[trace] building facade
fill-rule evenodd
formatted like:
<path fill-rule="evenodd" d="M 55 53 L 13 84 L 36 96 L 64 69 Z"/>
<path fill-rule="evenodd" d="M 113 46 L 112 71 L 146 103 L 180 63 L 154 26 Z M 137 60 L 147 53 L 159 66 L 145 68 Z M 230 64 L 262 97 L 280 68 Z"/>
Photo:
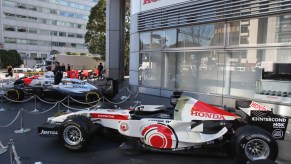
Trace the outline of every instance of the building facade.
<path fill-rule="evenodd" d="M 47 55 L 53 50 L 58 50 L 60 53 L 71 52 L 89 53 L 84 43 L 84 38 L 86 31 L 86 26 L 91 8 L 96 4 L 98 0 L 36 0 L 0 0 L 0 33 L 1 31 L 0 43 L 4 43 L 4 50 L 13 49 L 18 50 L 22 57 L 41 61 L 40 60 L 47 57 Z"/>
<path fill-rule="evenodd" d="M 291 116 L 291 16 L 290 12 L 291 6 L 291 0 L 177 0 L 173 1 L 163 0 L 132 0 L 131 5 L 132 10 L 131 21 L 130 84 L 135 87 L 142 93 L 167 97 L 175 90 L 183 90 L 192 94 L 197 98 L 212 104 L 235 106 L 237 100 L 254 100 L 260 102 L 273 109 L 278 113 Z"/>

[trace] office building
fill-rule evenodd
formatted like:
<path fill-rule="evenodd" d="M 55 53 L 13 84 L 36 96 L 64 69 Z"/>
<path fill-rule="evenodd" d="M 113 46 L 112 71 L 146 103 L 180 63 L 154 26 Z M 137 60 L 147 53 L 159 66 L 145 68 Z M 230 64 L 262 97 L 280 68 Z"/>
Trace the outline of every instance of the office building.
<path fill-rule="evenodd" d="M 1 31 L 0 43 L 4 43 L 4 49 L 16 49 L 23 57 L 40 61 L 44 58 L 53 50 L 59 51 L 61 53 L 72 52 L 89 53 L 84 43 L 84 36 L 86 32 L 86 26 L 91 8 L 96 4 L 98 0 L 20 0 L 0 0 L 0 33 Z"/>

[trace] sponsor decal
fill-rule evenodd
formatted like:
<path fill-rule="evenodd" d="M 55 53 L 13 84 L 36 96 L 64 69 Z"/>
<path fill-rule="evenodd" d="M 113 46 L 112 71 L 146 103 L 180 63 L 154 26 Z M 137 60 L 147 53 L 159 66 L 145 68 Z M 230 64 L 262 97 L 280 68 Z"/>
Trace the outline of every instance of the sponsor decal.
<path fill-rule="evenodd" d="M 124 132 L 126 132 L 129 128 L 127 123 L 123 122 L 120 124 L 120 130 Z"/>
<path fill-rule="evenodd" d="M 219 120 L 225 120 L 224 116 L 219 114 L 211 113 L 204 112 L 194 111 L 192 109 L 191 114 L 193 116 L 201 117 L 203 118 L 207 118 Z"/>
<path fill-rule="evenodd" d="M 263 117 L 252 117 L 252 121 L 261 122 L 282 122 L 284 123 L 288 120 L 285 118 L 277 118 Z"/>
<path fill-rule="evenodd" d="M 273 128 L 283 128 L 281 129 L 285 128 L 285 123 L 273 123 Z"/>
<path fill-rule="evenodd" d="M 157 0 L 143 0 L 143 5 L 149 4 L 155 2 L 159 1 Z"/>
<path fill-rule="evenodd" d="M 284 136 L 284 132 L 280 129 L 276 129 L 272 132 L 272 136 L 276 139 L 279 139 L 283 137 Z"/>
<path fill-rule="evenodd" d="M 58 135 L 58 132 L 56 131 L 47 131 L 43 130 L 38 134 L 47 135 Z"/>
<path fill-rule="evenodd" d="M 91 113 L 91 117 L 94 118 L 107 119 L 122 120 L 128 120 L 128 116 L 126 115 L 109 114 L 105 114 Z"/>
<path fill-rule="evenodd" d="M 256 110 L 265 111 L 271 111 L 269 109 L 253 101 L 250 105 L 250 107 L 252 107 L 256 109 Z"/>
<path fill-rule="evenodd" d="M 175 140 L 175 136 L 173 132 L 168 126 L 161 124 L 153 124 L 146 127 L 142 130 L 142 134 L 144 138 L 143 140 L 145 144 L 149 145 L 155 148 L 164 148 L 166 149 L 175 148 Z"/>

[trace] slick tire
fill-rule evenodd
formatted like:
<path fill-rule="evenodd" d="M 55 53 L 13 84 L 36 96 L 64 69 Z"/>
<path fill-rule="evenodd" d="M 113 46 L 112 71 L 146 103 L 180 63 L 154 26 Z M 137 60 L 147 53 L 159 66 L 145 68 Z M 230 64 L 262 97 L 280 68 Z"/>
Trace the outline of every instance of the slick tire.
<path fill-rule="evenodd" d="M 234 134 L 232 142 L 232 147 L 235 154 L 236 159 L 237 163 L 239 163 L 243 164 L 252 162 L 257 160 L 266 159 L 270 160 L 275 161 L 278 155 L 278 146 L 276 140 L 272 137 L 270 133 L 260 127 L 247 125 L 237 129 L 237 130 Z"/>
<path fill-rule="evenodd" d="M 73 151 L 79 151 L 85 149 L 88 145 L 90 143 L 92 135 L 94 131 L 94 126 L 90 119 L 84 116 L 74 116 L 66 119 L 62 124 L 59 131 L 59 138 L 64 144 L 65 148 L 66 148 Z"/>
<path fill-rule="evenodd" d="M 8 90 L 6 94 L 6 98 L 7 97 L 12 100 L 16 101 L 20 101 L 23 100 L 24 96 L 24 92 L 21 90 L 14 88 L 12 88 Z"/>
<path fill-rule="evenodd" d="M 92 106 L 98 103 L 98 102 L 95 101 L 99 100 L 100 100 L 100 99 L 102 96 L 103 95 L 98 92 L 94 91 L 92 92 L 88 92 L 85 97 L 85 99 L 86 103 L 90 103 L 89 105 Z M 92 103 L 90 102 L 95 102 L 97 103 Z"/>

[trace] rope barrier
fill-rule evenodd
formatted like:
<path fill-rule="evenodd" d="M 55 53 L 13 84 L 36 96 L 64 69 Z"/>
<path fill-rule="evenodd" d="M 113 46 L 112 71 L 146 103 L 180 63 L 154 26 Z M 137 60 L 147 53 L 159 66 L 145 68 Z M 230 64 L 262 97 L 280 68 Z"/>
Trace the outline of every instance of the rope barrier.
<path fill-rule="evenodd" d="M 0 128 L 4 128 L 8 127 L 14 123 L 17 119 L 19 116 L 21 111 L 18 111 L 17 115 L 16 116 L 12 121 L 12 122 L 7 125 L 3 126 L 0 126 Z"/>
<path fill-rule="evenodd" d="M 0 142 L 0 147 L 4 149 L 7 149 L 9 146 L 10 145 L 4 146 L 1 141 Z"/>
<path fill-rule="evenodd" d="M 8 151 L 9 148 L 10 151 L 10 163 L 13 164 L 21 164 L 21 160 L 20 162 L 19 157 L 16 151 L 16 149 L 14 145 L 14 143 L 12 139 L 11 138 L 7 146 L 4 146 L 1 142 L 0 140 L 0 148 L 4 149 L 1 152 L 2 154 Z"/>
<path fill-rule="evenodd" d="M 123 100 L 120 102 L 116 103 L 109 100 L 105 97 L 104 97 L 106 101 L 115 105 L 118 105 L 123 103 L 128 100 L 131 96 L 131 94 L 128 95 L 130 96 L 128 96 Z"/>
<path fill-rule="evenodd" d="M 10 148 L 11 151 L 10 150 L 11 161 L 12 164 L 14 163 L 18 164 L 22 164 L 21 163 L 19 159 L 18 155 L 16 151 L 16 149 L 12 140 L 11 141 L 11 145 L 10 143 L 11 147 L 11 150 Z M 12 156 L 13 158 L 14 156 L 14 161 L 11 160 L 13 160 Z"/>
<path fill-rule="evenodd" d="M 29 98 L 25 100 L 21 101 L 19 101 L 13 100 L 9 98 L 4 95 L 3 96 L 4 98 L 12 102 L 20 103 L 29 101 L 33 98 L 35 97 L 33 96 L 32 96 Z"/>
<path fill-rule="evenodd" d="M 42 99 L 36 95 L 38 99 L 44 103 L 49 104 L 54 104 L 58 102 L 59 101 L 55 102 L 49 102 Z"/>
<path fill-rule="evenodd" d="M 82 102 L 75 99 L 69 96 L 69 98 L 78 103 L 87 105 L 97 103 L 104 97 L 102 97 L 95 101 L 91 102 Z"/>
<path fill-rule="evenodd" d="M 124 86 L 123 88 L 118 91 L 121 92 L 125 89 L 129 87 L 128 86 Z"/>
<path fill-rule="evenodd" d="M 35 112 L 26 110 L 23 111 L 26 111 L 28 113 L 37 115 L 38 114 L 42 114 L 46 113 L 55 108 L 58 104 L 59 103 L 61 102 L 58 102 L 50 108 L 44 111 L 39 112 Z"/>
<path fill-rule="evenodd" d="M 71 109 L 80 111 L 85 110 L 90 110 L 90 108 L 81 108 L 81 109 L 70 107 L 61 102 L 60 103 L 65 107 Z M 91 108 L 92 108 L 92 107 L 91 106 Z"/>

